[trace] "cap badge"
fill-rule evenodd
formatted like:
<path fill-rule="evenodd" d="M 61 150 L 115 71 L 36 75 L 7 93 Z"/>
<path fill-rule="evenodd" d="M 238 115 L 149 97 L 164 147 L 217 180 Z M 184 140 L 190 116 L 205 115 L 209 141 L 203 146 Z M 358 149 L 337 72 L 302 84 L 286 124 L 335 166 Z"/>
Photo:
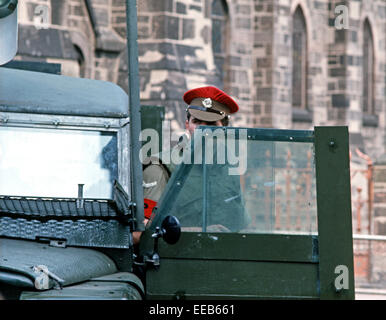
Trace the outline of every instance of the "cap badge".
<path fill-rule="evenodd" d="M 205 108 L 212 108 L 212 100 L 211 98 L 207 98 L 203 100 L 202 103 Z"/>

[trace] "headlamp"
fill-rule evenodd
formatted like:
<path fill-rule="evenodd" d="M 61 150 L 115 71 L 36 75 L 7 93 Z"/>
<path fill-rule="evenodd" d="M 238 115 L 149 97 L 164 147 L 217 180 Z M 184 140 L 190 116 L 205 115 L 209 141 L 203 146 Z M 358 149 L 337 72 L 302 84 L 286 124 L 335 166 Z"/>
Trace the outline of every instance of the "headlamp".
<path fill-rule="evenodd" d="M 17 8 L 18 0 L 0 0 L 0 19 L 4 18 L 12 14 L 15 10 Z"/>
<path fill-rule="evenodd" d="M 17 10 L 18 0 L 0 0 L 0 65 L 4 64 L 8 62 L 13 59 L 16 54 L 17 50 L 17 42 L 18 38 L 17 29 Z"/>

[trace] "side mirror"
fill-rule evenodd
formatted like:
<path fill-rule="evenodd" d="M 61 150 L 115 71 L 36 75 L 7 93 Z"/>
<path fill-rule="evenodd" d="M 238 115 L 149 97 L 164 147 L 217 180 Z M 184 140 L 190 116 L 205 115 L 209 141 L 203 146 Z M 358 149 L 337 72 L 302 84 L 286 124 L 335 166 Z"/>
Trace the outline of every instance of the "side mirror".
<path fill-rule="evenodd" d="M 173 244 L 177 243 L 180 237 L 181 231 L 181 227 L 178 219 L 174 216 L 168 216 L 162 221 L 161 228 L 157 227 L 155 233 L 151 236 L 154 238 L 158 238 L 162 237 L 165 242 L 169 244 Z"/>
<path fill-rule="evenodd" d="M 167 216 L 162 222 L 161 227 L 156 227 L 155 232 L 151 235 L 154 240 L 154 245 L 153 252 L 149 255 L 144 255 L 142 263 L 137 263 L 137 265 L 149 266 L 157 270 L 160 266 L 160 258 L 158 252 L 158 239 L 163 238 L 165 242 L 169 244 L 173 244 L 177 243 L 180 237 L 181 231 L 180 223 L 176 217 L 172 216 Z"/>

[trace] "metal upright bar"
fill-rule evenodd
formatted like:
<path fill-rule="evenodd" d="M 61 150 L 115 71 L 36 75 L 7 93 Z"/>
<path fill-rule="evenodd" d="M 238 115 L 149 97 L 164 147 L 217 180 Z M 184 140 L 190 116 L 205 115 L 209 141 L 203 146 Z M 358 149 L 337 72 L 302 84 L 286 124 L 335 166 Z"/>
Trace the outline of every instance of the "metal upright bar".
<path fill-rule="evenodd" d="M 315 127 L 315 163 L 317 198 L 319 267 L 320 293 L 320 299 L 355 299 L 355 290 L 353 247 L 351 201 L 350 171 L 349 154 L 349 138 L 348 127 L 337 127 Z M 347 277 L 346 286 L 342 288 L 336 286 L 337 267 L 345 267 Z"/>
<path fill-rule="evenodd" d="M 203 201 L 202 205 L 203 205 L 202 211 L 203 209 L 202 216 L 202 232 L 206 232 L 207 227 L 208 199 L 209 199 L 208 194 L 208 177 L 206 159 L 206 150 L 205 139 L 203 135 L 202 138 L 202 149 L 203 147 L 202 156 L 202 167 L 203 171 L 202 172 L 202 177 Z"/>
<path fill-rule="evenodd" d="M 130 126 L 130 159 L 131 187 L 131 198 L 136 206 L 136 224 L 135 229 L 138 231 L 142 231 L 145 229 L 143 224 L 144 218 L 143 181 L 142 166 L 139 159 L 140 150 L 141 146 L 139 138 L 141 130 L 140 98 L 139 83 L 138 51 L 137 36 L 137 5 L 136 0 L 126 0 L 127 39 L 128 55 L 128 68 L 129 72 L 128 76 L 129 88 L 129 104 Z"/>
<path fill-rule="evenodd" d="M 285 203 L 287 230 L 290 230 L 292 226 L 291 223 L 291 175 L 290 171 L 291 167 L 291 152 L 289 148 L 287 151 L 287 157 L 285 173 L 286 184 L 285 195 L 286 198 Z M 300 212 L 296 213 L 299 214 L 299 213 Z"/>

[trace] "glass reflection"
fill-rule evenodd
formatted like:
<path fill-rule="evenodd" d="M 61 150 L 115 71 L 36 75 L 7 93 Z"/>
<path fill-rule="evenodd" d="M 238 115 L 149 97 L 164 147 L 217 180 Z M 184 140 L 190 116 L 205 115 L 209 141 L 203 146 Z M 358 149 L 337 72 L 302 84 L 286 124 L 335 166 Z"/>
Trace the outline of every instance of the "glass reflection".
<path fill-rule="evenodd" d="M 117 139 L 115 133 L 110 133 L 90 131 L 28 128 L 0 127 L 0 195 L 25 196 L 56 197 L 78 197 L 78 184 L 84 184 L 84 198 L 111 198 L 113 181 L 118 178 Z"/>
<path fill-rule="evenodd" d="M 245 206 L 250 220 L 247 231 L 254 232 L 268 232 L 315 233 L 317 229 L 316 191 L 313 149 L 313 143 L 290 142 L 248 141 L 248 168 L 246 174 L 241 177 Z"/>
<path fill-rule="evenodd" d="M 175 215 L 181 222 L 182 230 L 189 231 L 261 233 L 317 234 L 316 184 L 314 162 L 313 143 L 307 142 L 288 142 L 276 141 L 248 140 L 246 156 L 247 170 L 239 175 L 230 175 L 228 169 L 235 166 L 227 164 L 183 164 L 176 173 L 185 178 L 182 184 L 178 179 L 169 191 L 173 196 L 173 201 L 157 214 L 166 214 Z M 156 215 L 154 223 L 163 219 Z M 229 144 L 221 142 L 224 146 Z"/>

